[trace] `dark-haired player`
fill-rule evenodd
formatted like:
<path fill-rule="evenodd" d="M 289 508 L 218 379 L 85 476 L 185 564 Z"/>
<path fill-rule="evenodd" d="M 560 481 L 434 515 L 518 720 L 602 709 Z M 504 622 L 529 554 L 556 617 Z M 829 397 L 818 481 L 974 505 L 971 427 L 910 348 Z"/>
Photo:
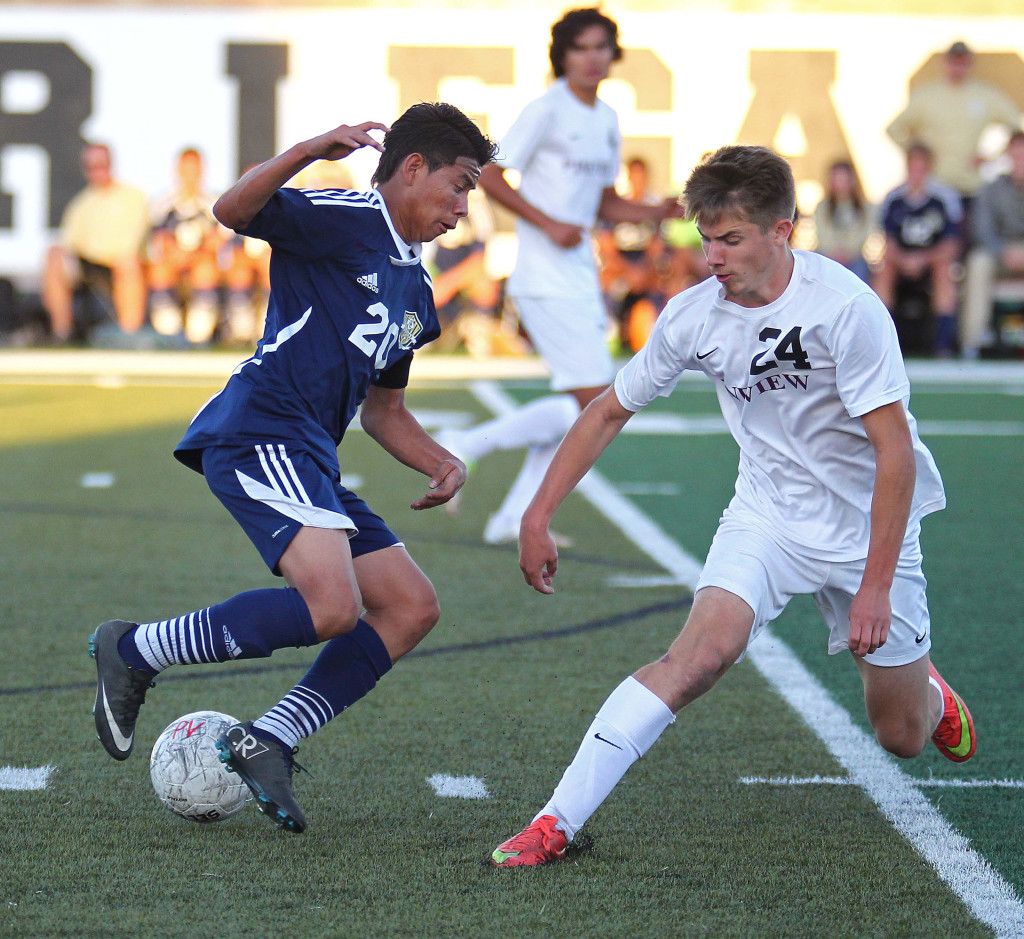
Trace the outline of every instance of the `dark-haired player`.
<path fill-rule="evenodd" d="M 464 432 L 448 432 L 440 440 L 470 463 L 495 450 L 528 448 L 525 462 L 503 503 L 488 521 L 483 538 L 489 543 L 515 542 L 522 514 L 536 490 L 557 445 L 583 407 L 596 397 L 614 377 L 614 364 L 607 345 L 608 317 L 600 287 L 591 234 L 598 218 L 610 222 L 655 222 L 680 213 L 674 199 L 653 206 L 624 199 L 613 188 L 620 166 L 621 137 L 616 112 L 598 97 L 598 88 L 621 55 L 617 24 L 594 7 L 570 10 L 552 26 L 549 57 L 556 78 L 544 95 L 527 105 L 501 141 L 500 163 L 484 168 L 480 188 L 517 216 L 517 263 L 508 280 L 507 292 L 533 345 L 550 370 L 552 394 Z M 520 172 L 520 183 L 514 189 L 503 175 L 508 168 Z"/>
<path fill-rule="evenodd" d="M 383 520 L 341 483 L 337 448 L 359 405 L 362 428 L 395 458 L 429 477 L 428 492 L 411 504 L 417 510 L 444 504 L 465 484 L 465 465 L 431 439 L 406 408 L 404 397 L 413 351 L 439 334 L 429 278 L 420 261 L 420 245 L 453 228 L 467 212 L 467 196 L 496 148 L 461 111 L 447 104 L 417 104 L 388 128 L 374 121 L 338 128 L 301 143 L 248 172 L 216 202 L 215 215 L 227 227 L 272 244 L 271 288 L 265 333 L 254 355 L 236 367 L 226 386 L 197 413 L 174 456 L 199 473 L 251 539 L 269 568 L 286 579 L 288 587 L 250 591 L 184 616 L 140 625 L 118 620 L 102 624 L 91 638 L 99 677 L 94 712 L 99 739 L 116 760 L 131 754 L 137 715 L 153 676 L 171 666 L 267 656 L 278 648 L 326 644 L 306 676 L 262 718 L 231 727 L 220 740 L 223 760 L 249 784 L 262 811 L 288 830 L 301 833 L 307 824 L 291 788 L 295 744 L 358 700 L 435 625 L 440 612 L 433 587 Z M 383 151 L 370 191 L 281 189 L 297 172 L 318 159 L 337 160 L 366 145 Z M 381 146 L 370 132 L 386 132 Z"/>

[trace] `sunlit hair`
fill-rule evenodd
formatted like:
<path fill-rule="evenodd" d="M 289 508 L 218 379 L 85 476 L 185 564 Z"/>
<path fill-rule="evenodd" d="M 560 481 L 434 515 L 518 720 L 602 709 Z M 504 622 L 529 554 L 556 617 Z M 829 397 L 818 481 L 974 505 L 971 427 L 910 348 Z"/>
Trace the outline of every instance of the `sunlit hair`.
<path fill-rule="evenodd" d="M 791 168 L 785 159 L 768 147 L 734 145 L 724 147 L 705 157 L 692 172 L 684 188 L 682 197 L 688 219 L 711 226 L 727 214 L 754 224 L 764 233 L 781 220 L 794 221 L 796 213 L 795 182 Z"/>
<path fill-rule="evenodd" d="M 430 103 L 422 102 L 407 109 L 392 125 L 383 142 L 384 150 L 372 179 L 372 185 L 376 187 L 390 180 L 406 157 L 414 153 L 422 155 L 430 172 L 454 164 L 461 156 L 475 160 L 481 167 L 494 159 L 498 146 L 481 132 L 474 122 L 453 105 L 441 102 Z"/>
<path fill-rule="evenodd" d="M 615 21 L 604 15 L 596 8 L 581 8 L 568 11 L 561 19 L 552 26 L 549 56 L 555 77 L 560 79 L 565 73 L 564 62 L 567 51 L 572 47 L 583 32 L 593 26 L 600 26 L 605 29 L 613 55 L 613 61 L 619 61 L 622 57 L 622 50 L 618 42 L 618 27 Z"/>

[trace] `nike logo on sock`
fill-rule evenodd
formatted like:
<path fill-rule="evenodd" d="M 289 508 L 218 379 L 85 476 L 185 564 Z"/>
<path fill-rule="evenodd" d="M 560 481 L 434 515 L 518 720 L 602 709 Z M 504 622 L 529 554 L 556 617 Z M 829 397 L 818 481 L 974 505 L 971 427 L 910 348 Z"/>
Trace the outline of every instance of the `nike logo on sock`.
<path fill-rule="evenodd" d="M 623 747 L 620 746 L 609 740 L 605 738 L 597 731 L 594 735 L 595 738 L 618 749 L 623 750 Z"/>

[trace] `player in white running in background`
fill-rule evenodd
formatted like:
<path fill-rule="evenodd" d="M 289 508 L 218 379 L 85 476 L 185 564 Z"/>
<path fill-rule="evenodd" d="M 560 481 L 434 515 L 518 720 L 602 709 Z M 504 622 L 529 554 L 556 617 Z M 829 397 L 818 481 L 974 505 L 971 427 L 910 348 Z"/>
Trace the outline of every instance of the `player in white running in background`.
<path fill-rule="evenodd" d="M 557 445 L 580 412 L 614 377 L 614 364 L 607 346 L 607 318 L 590 234 L 598 218 L 613 222 L 659 221 L 682 212 L 674 199 L 653 206 L 625 200 L 613 188 L 620 168 L 621 138 L 616 113 L 597 96 L 598 88 L 621 55 L 617 24 L 596 9 L 573 9 L 552 26 L 549 55 L 556 79 L 543 96 L 528 104 L 501 141 L 498 164 L 485 167 L 479 183 L 488 196 L 517 215 L 518 252 L 515 268 L 508 279 L 507 292 L 533 345 L 550 370 L 553 394 L 467 431 L 441 434 L 445 446 L 471 464 L 492 451 L 528 447 L 526 461 L 505 500 L 486 526 L 485 540 L 490 543 L 515 542 L 522 514 L 538 487 Z M 508 168 L 520 172 L 520 184 L 514 189 L 503 175 Z"/>
<path fill-rule="evenodd" d="M 687 622 L 665 656 L 628 677 L 605 701 L 551 798 L 524 832 L 499 846 L 491 858 L 497 866 L 530 866 L 556 859 L 631 766 L 675 719 L 675 713 L 704 693 L 743 655 L 749 643 L 799 594 L 813 594 L 829 629 L 828 651 L 851 651 L 863 682 L 868 716 L 880 745 L 898 757 L 914 757 L 931 738 L 947 758 L 960 762 L 974 754 L 975 735 L 967 708 L 929 663 L 930 625 L 919 540 L 921 519 L 945 505 L 942 481 L 908 411 L 909 385 L 891 318 L 877 296 L 858 277 L 832 260 L 788 247 L 796 207 L 793 175 L 786 161 L 767 148 L 736 146 L 721 148 L 692 172 L 682 200 L 699 227 L 712 278 L 670 299 L 648 342 L 569 430 L 524 517 L 520 535 L 520 566 L 528 583 L 541 593 L 551 593 L 558 553 L 547 527 L 557 508 L 635 411 L 672 391 L 684 369 L 702 370 L 715 382 L 721 409 L 741 452 L 735 495 L 725 510 L 699 580 Z"/>

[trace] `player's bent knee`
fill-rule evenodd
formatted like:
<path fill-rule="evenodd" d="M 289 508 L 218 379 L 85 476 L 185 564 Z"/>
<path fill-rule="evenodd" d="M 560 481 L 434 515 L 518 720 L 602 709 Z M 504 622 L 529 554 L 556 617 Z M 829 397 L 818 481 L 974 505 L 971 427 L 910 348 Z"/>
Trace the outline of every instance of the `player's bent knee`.
<path fill-rule="evenodd" d="M 875 727 L 876 738 L 881 746 L 889 753 L 901 759 L 909 759 L 918 756 L 923 750 L 927 742 L 927 736 L 921 728 L 908 725 L 903 725 L 891 728 L 881 727 Z"/>
<path fill-rule="evenodd" d="M 321 642 L 352 631 L 355 627 L 361 613 L 361 606 L 354 602 L 336 602 L 332 604 L 315 607 L 311 606 L 310 611 L 317 636 Z"/>

